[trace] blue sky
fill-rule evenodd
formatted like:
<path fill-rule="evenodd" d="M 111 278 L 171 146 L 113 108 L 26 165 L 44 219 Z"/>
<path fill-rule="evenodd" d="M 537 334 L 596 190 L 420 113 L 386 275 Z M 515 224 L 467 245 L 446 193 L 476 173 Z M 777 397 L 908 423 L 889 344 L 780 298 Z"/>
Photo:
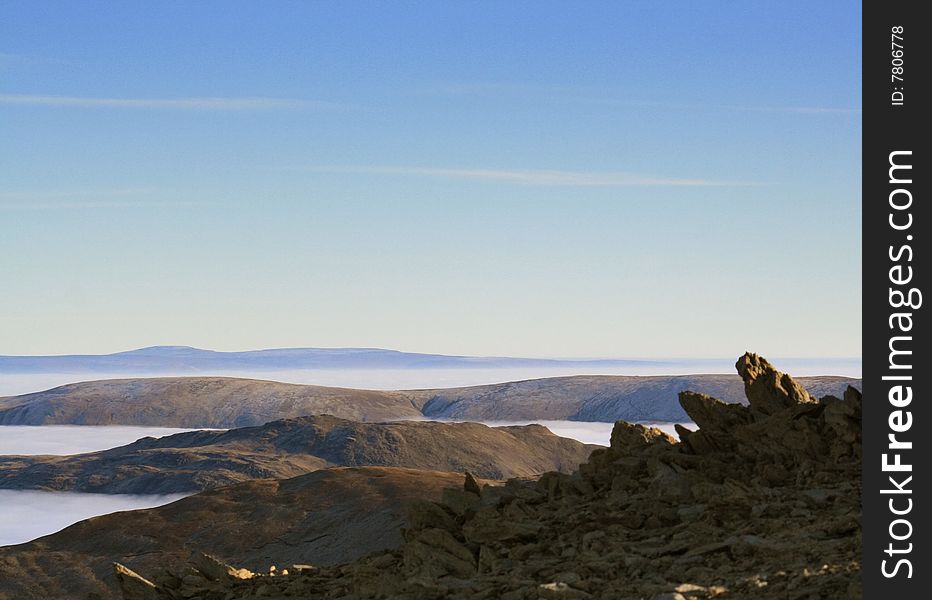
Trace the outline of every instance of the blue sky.
<path fill-rule="evenodd" d="M 734 357 L 748 348 L 772 356 L 860 356 L 860 4 L 795 2 L 405 2 L 3 2 L 0 10 L 0 354 L 107 352 L 155 344 L 182 344 L 226 350 L 288 346 L 374 346 L 426 352 L 542 356 Z"/>

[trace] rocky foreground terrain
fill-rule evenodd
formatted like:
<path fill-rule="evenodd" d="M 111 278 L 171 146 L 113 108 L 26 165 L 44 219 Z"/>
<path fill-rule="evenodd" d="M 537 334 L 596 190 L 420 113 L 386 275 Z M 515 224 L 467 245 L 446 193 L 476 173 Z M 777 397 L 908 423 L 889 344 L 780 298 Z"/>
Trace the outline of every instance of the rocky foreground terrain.
<path fill-rule="evenodd" d="M 689 419 L 676 399 L 679 392 L 698 389 L 729 403 L 746 403 L 741 379 L 733 375 L 687 375 L 683 376 L 581 376 L 548 378 L 460 388 L 394 391 L 358 390 L 224 377 L 179 377 L 105 380 L 70 384 L 45 391 L 0 399 L 0 425 L 127 425 L 194 428 L 223 428 L 257 426 L 275 420 L 322 414 L 359 421 L 379 421 L 417 418 L 486 421 L 567 420 L 613 422 L 617 420 L 682 422 Z M 826 376 L 799 378 L 799 382 L 815 396 L 840 395 L 849 384 L 860 388 L 860 380 Z"/>
<path fill-rule="evenodd" d="M 114 560 L 145 573 L 167 568 L 182 574 L 191 554 L 208 553 L 224 561 L 253 566 L 312 562 L 317 565 L 344 564 L 372 552 L 399 547 L 403 542 L 402 531 L 414 501 L 440 500 L 444 489 L 462 485 L 462 474 L 399 468 L 367 467 L 326 469 L 286 480 L 261 479 L 206 491 L 157 508 L 114 513 L 82 521 L 59 532 L 21 545 L 0 547 L 0 600 L 84 600 L 120 597 L 113 566 Z"/>
<path fill-rule="evenodd" d="M 196 431 L 157 438 L 144 438 L 129 445 L 98 452 L 67 456 L 0 456 L 0 488 L 139 494 L 164 494 L 191 492 L 262 478 L 284 479 L 335 466 L 388 466 L 455 472 L 470 471 L 478 476 L 495 480 L 536 475 L 549 471 L 573 472 L 596 447 L 558 436 L 538 425 L 493 428 L 477 423 L 416 422 L 362 423 L 324 415 L 274 421 L 261 426 L 219 431 Z"/>
<path fill-rule="evenodd" d="M 484 485 L 468 475 L 458 487 L 445 490 L 440 500 L 412 502 L 401 545 L 339 566 L 319 564 L 288 566 L 290 558 L 269 556 L 269 564 L 245 563 L 251 570 L 237 569 L 199 554 L 188 567 L 144 570 L 151 580 L 120 564 L 114 568 L 125 600 L 276 598 L 449 598 L 494 599 L 580 598 L 678 600 L 716 598 L 859 598 L 861 424 L 861 394 L 851 387 L 841 397 L 827 396 L 818 399 L 757 355 L 747 354 L 737 362 L 749 405 L 728 404 L 703 393 L 682 392 L 678 401 L 699 428 L 695 431 L 680 430 L 680 444 L 658 430 L 621 422 L 615 426 L 609 448 L 596 450 L 574 475 L 548 473 L 536 480 L 512 480 L 503 485 Z"/>

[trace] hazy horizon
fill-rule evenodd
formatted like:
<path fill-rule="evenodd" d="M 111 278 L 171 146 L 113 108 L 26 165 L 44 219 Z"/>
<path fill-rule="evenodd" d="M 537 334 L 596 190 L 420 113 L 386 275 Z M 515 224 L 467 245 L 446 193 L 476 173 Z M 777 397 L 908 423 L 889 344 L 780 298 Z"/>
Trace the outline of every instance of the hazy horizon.
<path fill-rule="evenodd" d="M 532 354 L 514 355 L 503 355 L 487 353 L 461 354 L 423 349 L 403 349 L 368 345 L 358 346 L 332 346 L 300 345 L 284 347 L 248 347 L 236 346 L 221 348 L 200 347 L 181 344 L 157 344 L 153 345 L 122 347 L 101 352 L 79 351 L 62 351 L 32 354 L 0 353 L 0 357 L 54 357 L 77 356 L 106 356 L 152 350 L 169 350 L 173 349 L 223 353 L 240 353 L 304 350 L 340 351 L 349 350 L 370 350 L 435 356 L 481 358 L 510 358 L 565 361 L 643 361 L 654 362 L 687 361 L 708 361 L 729 360 L 727 356 L 679 356 L 669 355 L 647 356 L 634 355 L 626 356 L 602 355 L 536 355 Z M 772 358 L 787 360 L 859 360 L 862 356 L 858 355 L 818 356 L 777 356 Z"/>

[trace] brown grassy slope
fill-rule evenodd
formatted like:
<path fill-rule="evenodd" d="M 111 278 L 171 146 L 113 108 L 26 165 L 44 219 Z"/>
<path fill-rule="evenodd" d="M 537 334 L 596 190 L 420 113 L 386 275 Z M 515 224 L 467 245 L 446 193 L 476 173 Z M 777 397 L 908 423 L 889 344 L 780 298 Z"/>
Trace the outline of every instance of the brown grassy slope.
<path fill-rule="evenodd" d="M 106 598 L 117 597 L 112 570 L 113 560 L 146 572 L 167 566 L 181 568 L 193 552 L 206 552 L 236 564 L 267 570 L 270 564 L 285 566 L 294 563 L 327 565 L 347 562 L 371 552 L 401 545 L 401 529 L 410 503 L 416 499 L 439 500 L 442 488 L 462 485 L 462 475 L 402 468 L 332 468 L 286 480 L 256 480 L 202 493 L 159 508 L 115 513 L 82 521 L 55 534 L 18 546 L 0 547 L 0 600 L 48 600 L 52 598 L 83 599 L 92 591 Z"/>
<path fill-rule="evenodd" d="M 541 419 L 614 422 L 618 420 L 637 421 L 684 421 L 689 419 L 676 399 L 679 392 L 695 389 L 731 403 L 746 403 L 743 383 L 737 375 L 700 374 L 676 376 L 577 376 L 528 380 L 481 386 L 435 390 L 420 390 L 403 392 L 427 417 L 436 418 L 491 420 L 524 420 Z M 848 385 L 860 386 L 860 380 L 834 376 L 798 377 L 799 382 L 818 398 L 827 394 L 840 396 Z"/>
<path fill-rule="evenodd" d="M 259 425 L 272 420 L 316 414 L 329 414 L 348 419 L 372 421 L 421 416 L 420 411 L 404 398 L 385 392 L 290 384 L 268 381 L 223 377 L 174 377 L 168 378 L 120 379 L 74 383 L 41 392 L 0 399 L 0 425 L 38 425 L 61 424 L 90 425 L 130 425 L 198 428 L 202 427 L 223 428 Z"/>

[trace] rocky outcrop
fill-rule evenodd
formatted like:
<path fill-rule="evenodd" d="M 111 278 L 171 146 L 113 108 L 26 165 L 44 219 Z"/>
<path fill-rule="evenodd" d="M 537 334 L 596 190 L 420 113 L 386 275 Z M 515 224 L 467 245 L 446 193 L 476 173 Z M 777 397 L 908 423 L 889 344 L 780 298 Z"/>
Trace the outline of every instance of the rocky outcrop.
<path fill-rule="evenodd" d="M 710 396 L 689 392 L 679 395 L 682 406 L 699 427 L 695 432 L 682 428 L 680 444 L 659 430 L 618 421 L 608 448 L 596 450 L 574 475 L 548 473 L 535 480 L 511 480 L 503 485 L 476 485 L 468 476 L 463 487 L 445 490 L 440 502 L 414 502 L 402 546 L 346 565 L 280 574 L 266 573 L 221 585 L 194 571 L 176 587 L 155 584 L 153 598 L 247 598 L 252 596 L 319 598 L 500 598 L 506 600 L 549 598 L 582 598 L 671 600 L 721 598 L 859 598 L 860 518 L 861 394 L 851 387 L 841 399 L 830 395 L 817 400 L 759 356 L 747 353 L 737 364 L 748 394 L 748 406 L 726 404 Z"/>
<path fill-rule="evenodd" d="M 797 404 L 805 404 L 818 402 L 815 398 L 787 374 L 782 373 L 773 368 L 766 360 L 756 354 L 746 353 L 736 362 L 736 368 L 744 383 L 745 392 L 749 405 L 753 411 L 766 415 L 770 415 Z"/>
<path fill-rule="evenodd" d="M 261 426 L 222 431 L 196 431 L 158 438 L 145 438 L 125 446 L 104 451 L 70 456 L 0 456 L 0 489 L 40 489 L 104 493 L 159 494 L 194 492 L 255 479 L 269 478 L 284 479 L 335 466 L 378 466 L 416 468 L 452 472 L 471 471 L 487 479 L 534 476 L 550 470 L 573 472 L 596 446 L 557 436 L 541 425 L 490 428 L 482 424 L 409 421 L 386 423 L 360 423 L 323 414 L 271 422 Z"/>

